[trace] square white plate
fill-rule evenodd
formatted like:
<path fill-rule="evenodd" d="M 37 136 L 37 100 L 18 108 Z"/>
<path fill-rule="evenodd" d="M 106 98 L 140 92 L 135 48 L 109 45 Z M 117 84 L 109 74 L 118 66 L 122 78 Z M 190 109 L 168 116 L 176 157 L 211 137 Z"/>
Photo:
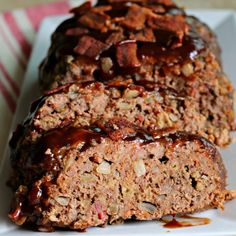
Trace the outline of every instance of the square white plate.
<path fill-rule="evenodd" d="M 138 222 L 127 223 L 123 225 L 119 225 L 109 226 L 105 228 L 93 228 L 82 234 L 87 236 L 96 235 L 122 235 L 126 236 L 135 235 L 156 235 L 160 236 L 167 235 L 175 236 L 178 235 L 185 236 L 193 235 L 197 236 L 236 235 L 236 200 L 226 204 L 225 211 L 215 210 L 210 210 L 196 215 L 212 219 L 209 225 L 175 229 L 170 229 L 163 228 L 162 223 L 157 221 L 147 222 Z M 36 41 L 28 67 L 23 86 L 21 95 L 12 128 L 15 129 L 16 125 L 22 121 L 28 112 L 29 106 L 32 101 L 39 96 L 37 76 L 38 78 L 38 66 L 46 54 L 50 43 L 50 36 L 60 22 L 69 16 L 47 17 L 42 24 Z M 230 77 L 236 88 L 236 16 L 234 12 L 221 10 L 217 11 L 196 10 L 188 12 L 195 15 L 211 26 L 217 34 L 223 51 L 223 60 L 225 71 Z M 7 147 L 1 164 L 0 169 L 0 235 L 9 236 L 31 235 L 35 233 L 17 227 L 8 220 L 7 215 L 10 203 L 11 193 L 5 184 L 10 172 L 9 161 L 9 151 Z M 222 151 L 223 158 L 228 171 L 229 179 L 229 189 L 236 189 L 236 142 L 228 148 Z M 78 232 L 60 231 L 59 232 L 51 233 L 50 236 L 59 235 L 78 235 Z M 43 233 L 37 233 L 37 235 L 46 235 Z"/>

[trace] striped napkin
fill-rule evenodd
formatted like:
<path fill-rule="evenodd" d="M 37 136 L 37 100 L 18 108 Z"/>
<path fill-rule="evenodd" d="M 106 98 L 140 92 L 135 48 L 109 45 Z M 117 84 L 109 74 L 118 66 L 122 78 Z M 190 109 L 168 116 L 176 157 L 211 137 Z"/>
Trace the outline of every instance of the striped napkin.
<path fill-rule="evenodd" d="M 0 13 L 0 159 L 2 156 L 6 145 L 13 116 L 16 109 L 18 99 L 21 91 L 21 87 L 29 58 L 31 53 L 32 46 L 34 42 L 38 29 L 43 18 L 47 16 L 67 13 L 70 8 L 80 4 L 84 1 L 82 0 L 69 0 L 67 1 L 59 2 L 36 6 L 25 9 L 21 9 Z"/>

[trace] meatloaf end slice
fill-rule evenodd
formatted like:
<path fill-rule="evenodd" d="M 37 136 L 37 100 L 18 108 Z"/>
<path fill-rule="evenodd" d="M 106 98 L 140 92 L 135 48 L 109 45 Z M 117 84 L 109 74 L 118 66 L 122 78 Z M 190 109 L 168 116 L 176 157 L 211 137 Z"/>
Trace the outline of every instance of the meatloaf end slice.
<path fill-rule="evenodd" d="M 128 126 L 124 126 L 122 122 L 112 122 L 105 126 L 100 125 L 86 128 L 77 128 L 70 126 L 45 132 L 34 147 L 30 146 L 22 151 L 18 161 L 13 163 L 15 175 L 21 175 L 20 182 L 15 191 L 15 195 L 9 217 L 16 223 L 20 225 L 33 225 L 42 231 L 51 231 L 56 227 L 66 227 L 76 230 L 83 230 L 89 227 L 116 223 L 127 219 L 148 220 L 157 219 L 170 214 L 180 214 L 191 213 L 211 208 L 223 208 L 225 201 L 232 198 L 231 192 L 225 189 L 226 182 L 226 172 L 219 153 L 215 147 L 205 139 L 198 136 L 180 132 L 156 138 L 141 130 Z"/>

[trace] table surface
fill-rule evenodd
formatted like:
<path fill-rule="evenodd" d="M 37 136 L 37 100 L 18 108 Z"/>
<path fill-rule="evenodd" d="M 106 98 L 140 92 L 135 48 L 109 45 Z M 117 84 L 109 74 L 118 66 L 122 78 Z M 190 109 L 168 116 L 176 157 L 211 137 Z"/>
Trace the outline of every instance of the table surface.
<path fill-rule="evenodd" d="M 236 9 L 236 0 L 175 0 L 177 3 L 188 8 L 225 8 Z M 55 0 L 6 0 L 0 0 L 0 11 L 22 7 L 26 7 L 38 4 L 41 4 L 51 2 L 55 2 Z"/>

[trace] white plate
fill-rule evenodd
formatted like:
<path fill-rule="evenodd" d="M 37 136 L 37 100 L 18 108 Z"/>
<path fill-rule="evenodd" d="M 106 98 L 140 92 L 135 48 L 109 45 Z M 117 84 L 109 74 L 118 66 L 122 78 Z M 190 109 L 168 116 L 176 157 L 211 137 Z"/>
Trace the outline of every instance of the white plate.
<path fill-rule="evenodd" d="M 156 235 L 160 236 L 167 235 L 179 235 L 186 236 L 191 234 L 196 236 L 229 235 L 236 235 L 236 200 L 226 204 L 225 211 L 215 210 L 210 210 L 196 215 L 198 216 L 210 218 L 212 222 L 209 225 L 175 229 L 170 229 L 163 228 L 162 223 L 155 221 L 150 222 L 128 223 L 121 225 L 109 226 L 105 228 L 93 228 L 82 234 L 87 236 L 94 235 L 122 235 L 126 236 L 133 235 Z M 50 36 L 58 24 L 68 16 L 61 16 L 57 17 L 50 17 L 45 19 L 40 29 L 32 54 L 31 58 L 25 78 L 21 96 L 19 102 L 12 128 L 14 129 L 17 123 L 21 122 L 27 114 L 31 101 L 39 95 L 37 78 L 38 74 L 38 65 L 45 56 L 50 43 Z M 212 11 L 199 10 L 190 12 L 200 18 L 211 26 L 215 30 L 218 35 L 221 46 L 223 50 L 223 60 L 225 70 L 230 77 L 236 88 L 236 66 L 234 65 L 236 60 L 236 16 L 234 12 L 230 11 Z M 0 170 L 0 235 L 8 236 L 33 235 L 33 232 L 18 228 L 8 220 L 7 215 L 10 203 L 11 193 L 5 184 L 10 172 L 9 161 L 9 151 L 7 147 Z M 236 173 L 235 169 L 236 165 L 236 143 L 221 152 L 228 171 L 229 179 L 229 189 L 236 189 Z M 50 236 L 59 235 L 78 235 L 78 232 L 67 232 L 63 231 L 59 232 L 51 233 Z M 46 235 L 43 233 L 37 233 L 37 235 Z"/>

